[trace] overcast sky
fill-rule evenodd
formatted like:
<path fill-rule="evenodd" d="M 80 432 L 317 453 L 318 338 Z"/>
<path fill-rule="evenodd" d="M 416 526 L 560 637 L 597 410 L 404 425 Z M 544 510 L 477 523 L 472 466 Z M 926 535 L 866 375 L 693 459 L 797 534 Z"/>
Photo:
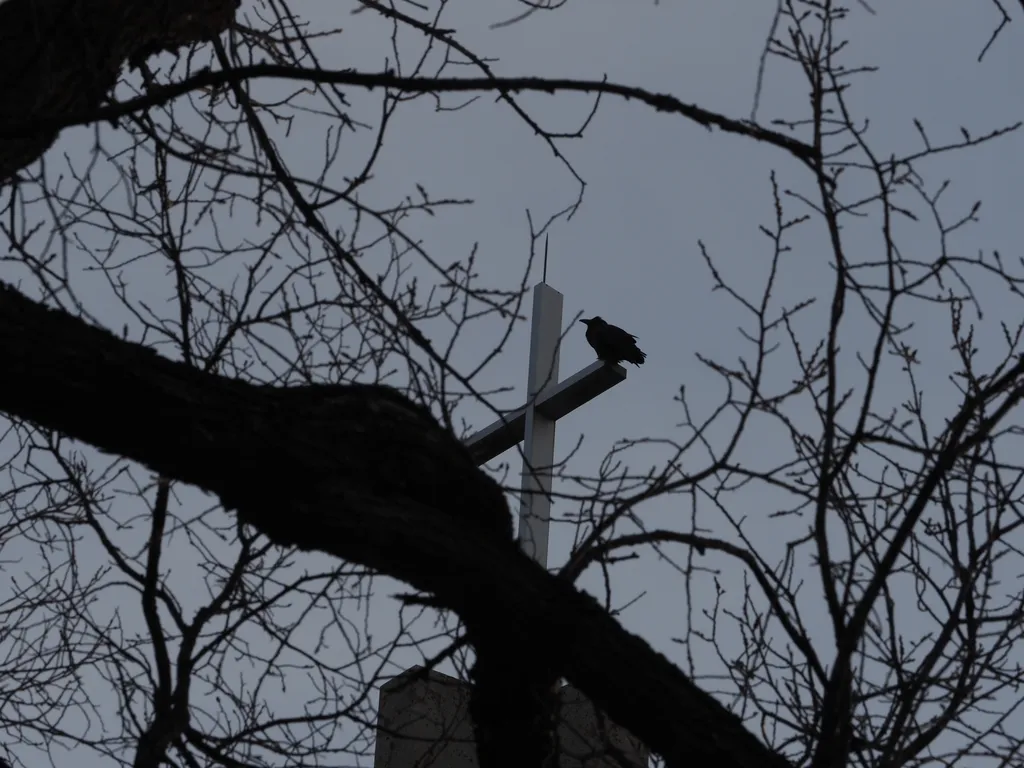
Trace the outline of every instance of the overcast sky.
<path fill-rule="evenodd" d="M 771 173 L 781 189 L 815 195 L 809 170 L 777 148 L 701 127 L 677 115 L 660 114 L 641 104 L 606 97 L 582 138 L 558 144 L 587 185 L 579 212 L 551 228 L 548 283 L 565 295 L 562 379 L 590 363 L 593 355 L 573 317 L 597 314 L 635 334 L 649 359 L 624 382 L 558 423 L 558 454 L 563 458 L 584 438 L 568 469 L 592 476 L 609 449 L 623 438 L 683 439 L 681 407 L 674 400 L 683 385 L 696 417 L 707 417 L 724 395 L 721 380 L 695 359 L 698 353 L 731 365 L 750 350 L 736 327 L 749 324 L 723 292 L 717 292 L 697 243 L 702 241 L 726 280 L 752 301 L 759 299 L 770 267 L 771 245 L 758 228 L 774 224 Z M 684 3 L 571 0 L 563 7 L 496 30 L 489 26 L 524 10 L 521 4 L 453 0 L 441 21 L 500 75 L 601 79 L 663 93 L 740 120 L 751 116 L 760 60 L 775 4 L 748 0 L 694 0 Z M 539 222 L 575 201 L 579 183 L 511 109 L 486 95 L 462 111 L 437 111 L 429 98 L 400 108 L 364 199 L 369 205 L 395 203 L 421 183 L 433 197 L 472 198 L 475 204 L 411 223 L 408 229 L 442 265 L 467 256 L 475 244 L 482 283 L 509 289 L 520 279 L 530 250 L 526 210 Z M 920 120 L 935 143 L 958 140 L 961 125 L 977 135 L 1021 120 L 1024 18 L 1016 18 L 979 64 L 978 55 L 1000 19 L 994 5 L 957 0 L 875 1 L 873 15 L 855 2 L 843 27 L 848 66 L 876 66 L 879 71 L 856 79 L 847 98 L 861 121 L 871 121 L 866 137 L 877 157 L 904 154 L 921 145 L 912 120 Z M 613 600 L 625 625 L 701 679 L 726 672 L 710 643 L 692 645 L 694 670 L 674 638 L 685 636 L 688 623 L 708 634 L 716 581 L 724 591 L 722 606 L 741 609 L 744 575 L 735 562 L 714 555 L 701 559 L 688 587 L 673 565 L 649 551 L 614 568 Z M 917 167 L 928 190 L 950 179 L 941 209 L 953 219 L 982 199 L 980 222 L 953 237 L 953 248 L 966 254 L 997 250 L 1014 259 L 1020 254 L 1023 133 L 929 160 Z M 344 33 L 314 44 L 325 68 L 377 71 L 394 64 L 389 25 L 338 0 L 304 0 L 292 9 L 310 20 L 312 29 L 342 26 Z M 809 344 L 821 336 L 832 288 L 831 255 L 822 219 L 814 218 L 792 233 L 774 297 L 776 307 L 817 297 L 799 328 Z M 919 349 L 931 416 L 939 426 L 958 401 L 947 379 L 951 366 L 948 312 L 921 308 L 907 342 Z M 787 499 L 759 488 L 729 496 L 730 510 L 770 563 L 784 556 L 784 543 L 806 531 L 811 520 L 771 518 Z M 806 118 L 808 86 L 791 64 L 768 60 L 757 121 Z M 594 101 L 587 95 L 525 94 L 518 101 L 548 130 L 573 132 L 585 121 Z M 511 409 L 524 399 L 529 329 L 523 321 L 500 358 L 483 374 L 483 383 L 515 387 L 493 404 Z M 279 147 L 294 172 L 314 176 L 322 164 L 325 121 L 300 116 Z M 795 567 L 807 570 L 804 616 L 828 661 L 832 646 L 816 574 L 806 556 Z M 638 509 L 647 526 L 692 531 L 688 501 L 658 499 Z M 768 466 L 778 458 L 780 430 L 755 425 L 738 454 L 749 467 Z M 1018 322 L 1019 307 L 995 286 L 980 286 L 987 311 L 978 338 L 997 338 L 998 321 Z M 104 282 L 83 275 L 80 295 L 89 311 L 117 330 L 132 318 L 116 314 Z M 81 164 L 93 154 L 93 129 L 68 130 L 46 158 L 55 177 L 64 155 Z M 932 221 L 897 225 L 903 253 L 934 260 L 938 241 Z M 849 253 L 882 256 L 877 210 L 844 232 Z M 159 267 L 137 273 L 130 289 L 159 302 L 171 298 L 174 284 Z M 382 638 L 395 631 L 395 611 L 386 597 L 401 586 L 377 582 L 371 628 Z M 861 385 L 851 355 L 870 341 L 863 316 L 854 310 L 843 343 L 853 388 Z M 354 138 L 330 178 L 355 174 L 365 161 L 366 138 Z M 460 360 L 477 361 L 497 343 L 482 329 L 462 341 Z M 653 446 L 631 450 L 626 461 L 642 472 L 666 459 L 665 448 Z M 351 91 L 353 117 L 373 124 L 379 94 Z M 573 531 L 556 526 L 552 534 L 551 567 L 565 562 Z M 423 36 L 405 30 L 397 41 L 407 67 L 423 48 Z M 781 389 L 793 378 L 784 353 L 767 373 L 771 389 Z M 726 622 L 719 624 L 719 651 L 729 660 L 741 644 Z M 719 517 L 701 513 L 702 533 L 737 540 Z M 249 219 L 223 217 L 220 227 L 229 239 L 245 239 Z M 894 374 L 881 401 L 895 404 L 907 397 L 904 381 Z M 184 567 L 168 578 L 185 595 L 197 576 Z M 486 409 L 466 407 L 460 415 L 479 428 L 492 419 Z M 84 543 L 86 569 L 105 562 L 95 543 Z M 397 6 L 405 13 L 429 21 L 436 3 L 428 0 L 429 13 L 410 3 Z M 395 654 L 390 673 L 418 659 L 418 650 Z M 86 768 L 110 764 L 86 752 L 73 761 Z M 121 608 L 126 625 L 140 620 L 136 605 Z M 706 680 L 708 689 L 732 691 L 730 681 Z M 787 217 L 809 212 L 790 196 Z M 509 453 L 511 483 L 517 482 L 519 458 Z M 477 76 L 469 67 L 453 67 L 447 76 Z M 707 457 L 695 451 L 684 460 L 699 468 Z M 116 129 L 103 126 L 104 141 L 117 144 Z M 31 766 L 28 753 L 10 743 L 11 752 Z M 188 543 L 177 541 L 182 563 L 189 562 Z M 201 503 L 201 495 L 184 493 L 182 505 Z M 556 502 L 555 515 L 574 510 L 570 502 Z M 125 520 L 139 509 L 120 501 Z M 585 583 L 604 595 L 595 573 Z M 905 631 L 914 632 L 911 604 Z M 687 553 L 665 550 L 682 563 Z"/>

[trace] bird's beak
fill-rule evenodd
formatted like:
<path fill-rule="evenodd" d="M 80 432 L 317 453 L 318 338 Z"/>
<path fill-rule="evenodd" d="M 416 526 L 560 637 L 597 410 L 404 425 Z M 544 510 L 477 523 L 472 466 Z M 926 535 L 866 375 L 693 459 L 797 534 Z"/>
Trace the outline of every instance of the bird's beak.
<path fill-rule="evenodd" d="M 589 323 L 592 321 L 589 319 L 581 319 L 580 322 L 585 325 L 589 326 Z"/>

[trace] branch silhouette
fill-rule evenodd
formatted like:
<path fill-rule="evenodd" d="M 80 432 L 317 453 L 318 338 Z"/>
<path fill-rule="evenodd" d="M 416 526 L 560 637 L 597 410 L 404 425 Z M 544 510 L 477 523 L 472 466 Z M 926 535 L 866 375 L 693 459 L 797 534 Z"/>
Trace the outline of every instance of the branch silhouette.
<path fill-rule="evenodd" d="M 231 25 L 237 5 L 236 0 L 178 2 L 172 12 L 158 4 L 124 0 L 45 0 L 33 4 L 25 0 L 11 0 L 0 5 L 0 114 L 0 183 L 41 156 L 64 128 L 118 118 L 165 103 L 197 89 L 221 87 L 244 80 L 271 78 L 367 88 L 386 88 L 410 93 L 495 92 L 505 95 L 522 92 L 564 93 L 569 92 L 615 96 L 641 102 L 660 112 L 681 115 L 709 129 L 714 127 L 779 147 L 812 167 L 817 163 L 817 153 L 811 145 L 748 121 L 735 119 L 684 102 L 674 96 L 606 81 L 547 78 L 453 78 L 401 77 L 390 72 L 372 73 L 324 70 L 266 63 L 218 71 L 206 69 L 172 84 L 153 87 L 147 94 L 127 101 L 104 105 L 125 61 L 137 63 L 149 54 L 216 37 Z"/>
<path fill-rule="evenodd" d="M 79 124 L 67 117 L 96 109 L 105 100 L 116 83 L 124 60 L 138 61 L 152 53 L 169 50 L 215 37 L 231 25 L 240 0 L 184 0 L 144 2 L 137 0 L 10 0 L 0 4 L 0 184 L 8 180 L 16 171 L 34 162 L 52 145 L 63 126 Z M 19 126 L 25 120 L 41 120 L 26 132 Z"/>
<path fill-rule="evenodd" d="M 510 536 L 508 509 L 498 484 L 478 470 L 463 445 L 419 407 L 386 386 L 369 385 L 280 388 L 250 384 L 199 371 L 29 299 L 0 282 L 0 354 L 8 373 L 0 379 L 0 410 L 136 461 L 165 476 L 193 484 L 211 493 L 276 544 L 324 552 L 382 571 L 434 596 L 437 604 L 458 612 L 480 657 L 507 659 L 508 670 L 541 670 L 545 676 L 564 676 L 673 766 L 709 763 L 740 768 L 790 765 L 744 728 L 743 723 L 640 638 L 626 631 L 591 598 L 566 581 L 545 571 L 520 552 Z"/>

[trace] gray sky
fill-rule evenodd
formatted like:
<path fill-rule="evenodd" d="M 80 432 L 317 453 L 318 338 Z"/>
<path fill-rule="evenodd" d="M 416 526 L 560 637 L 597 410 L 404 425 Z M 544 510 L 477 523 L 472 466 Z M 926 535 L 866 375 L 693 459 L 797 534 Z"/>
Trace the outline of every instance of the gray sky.
<path fill-rule="evenodd" d="M 552 227 L 548 282 L 565 295 L 565 320 L 598 314 L 636 334 L 649 360 L 626 381 L 558 424 L 558 451 L 563 457 L 585 436 L 569 470 L 592 476 L 608 450 L 621 438 L 683 438 L 681 407 L 672 400 L 684 384 L 694 414 L 706 417 L 722 397 L 722 382 L 695 359 L 698 353 L 731 365 L 750 349 L 735 328 L 746 321 L 722 291 L 717 293 L 696 241 L 702 240 L 725 279 L 752 301 L 759 298 L 770 266 L 771 244 L 757 228 L 772 225 L 771 173 L 781 189 L 814 196 L 811 173 L 780 150 L 614 98 L 605 98 L 583 138 L 558 145 L 588 185 L 577 215 Z M 442 20 L 465 45 L 491 59 L 497 75 L 598 79 L 643 87 L 739 119 L 750 117 L 761 55 L 774 4 L 739 0 L 645 3 L 580 0 L 495 31 L 489 25 L 520 12 L 523 6 L 454 0 Z M 463 257 L 478 243 L 477 267 L 485 284 L 508 288 L 521 277 L 528 253 L 527 208 L 538 222 L 576 200 L 578 184 L 542 141 L 506 107 L 486 95 L 462 111 L 437 113 L 426 98 L 400 108 L 363 201 L 384 206 L 424 185 L 434 197 L 473 198 L 475 203 L 407 227 L 442 265 Z M 847 98 L 861 120 L 871 120 L 866 139 L 879 157 L 907 153 L 921 144 L 912 119 L 921 120 L 934 144 L 957 141 L 961 125 L 977 135 L 1021 119 L 1019 78 L 1024 60 L 1019 17 L 978 64 L 977 56 L 999 19 L 995 8 L 950 0 L 876 2 L 873 16 L 854 3 L 842 32 L 849 41 L 844 60 L 851 66 L 874 65 L 880 71 L 857 78 Z M 624 624 L 728 699 L 734 688 L 710 644 L 693 642 L 694 670 L 674 638 L 685 636 L 688 623 L 708 634 L 716 582 L 723 588 L 722 608 L 741 610 L 744 576 L 736 563 L 715 555 L 698 560 L 689 585 L 670 563 L 649 551 L 613 569 L 614 599 Z M 954 220 L 981 198 L 980 222 L 952 236 L 952 248 L 967 255 L 997 249 L 1012 260 L 1020 255 L 1023 133 L 975 148 L 932 158 L 917 167 L 929 191 L 950 180 L 939 207 Z M 813 218 L 793 233 L 773 297 L 776 308 L 810 296 L 819 299 L 797 326 L 809 345 L 820 338 L 832 289 L 829 247 L 822 219 Z M 306 0 L 296 7 L 314 27 L 341 26 L 345 32 L 318 46 L 324 67 L 378 71 L 393 61 L 389 26 L 336 0 Z M 958 400 L 947 378 L 951 365 L 948 312 L 916 305 L 907 342 L 918 349 L 930 417 L 939 427 Z M 770 564 L 785 555 L 785 543 L 807 531 L 810 519 L 770 517 L 789 500 L 763 487 L 731 494 L 730 511 Z M 771 58 L 766 69 L 758 122 L 806 117 L 808 87 L 793 67 Z M 593 104 L 589 96 L 528 94 L 518 100 L 546 129 L 570 132 L 578 129 Z M 511 408 L 523 400 L 529 330 L 523 322 L 503 354 L 484 374 L 481 383 L 516 387 L 493 404 Z M 300 117 L 279 146 L 293 171 L 314 176 L 322 164 L 325 119 Z M 994 283 L 978 283 L 986 314 L 978 323 L 982 359 L 1000 352 L 998 321 L 1017 322 L 1021 309 Z M 795 566 L 806 570 L 803 617 L 827 662 L 833 648 L 815 572 L 805 552 Z M 939 239 L 926 211 L 908 195 L 904 203 L 923 213 L 919 222 L 900 221 L 896 231 L 903 256 L 934 260 Z M 739 449 L 745 466 L 768 467 L 789 449 L 777 427 L 757 422 Z M 652 501 L 638 509 L 647 526 L 691 531 L 689 504 L 681 498 Z M 882 259 L 877 208 L 843 232 L 848 253 Z M 116 313 L 104 282 L 87 274 L 77 277 L 88 309 L 116 329 L 131 319 Z M 94 129 L 73 129 L 46 155 L 50 172 L 57 175 L 63 153 L 79 164 L 92 155 Z M 854 308 L 842 341 L 850 386 L 862 386 L 852 355 L 870 342 L 863 313 Z M 174 285 L 159 267 L 130 267 L 132 292 L 166 302 Z M 382 580 L 376 584 L 371 626 L 380 638 L 395 632 L 395 611 L 385 596 L 402 588 Z M 590 363 L 592 354 L 578 325 L 569 331 L 560 357 L 563 378 Z M 352 175 L 365 163 L 366 138 L 349 140 L 331 179 Z M 631 449 L 626 460 L 636 472 L 661 464 L 669 453 L 661 447 Z M 459 350 L 467 363 L 483 356 L 495 343 L 481 324 Z M 783 350 L 768 368 L 769 389 L 783 389 L 791 378 L 791 353 Z M 352 115 L 372 123 L 380 94 L 351 91 Z M 708 509 L 697 518 L 704 533 L 735 541 L 737 533 Z M 554 527 L 550 564 L 561 565 L 571 546 L 571 530 Z M 728 619 L 720 621 L 717 641 L 726 660 L 742 643 Z M 880 397 L 895 406 L 908 392 L 895 364 Z M 243 240 L 255 224 L 243 214 L 220 222 L 227 239 Z M 406 31 L 398 39 L 405 67 L 422 51 L 423 37 Z M 169 579 L 183 595 L 200 582 L 190 568 L 181 566 Z M 492 420 L 486 410 L 466 408 L 460 415 L 479 427 Z M 85 541 L 82 560 L 97 567 L 104 559 L 94 542 Z M 903 631 L 925 633 L 910 602 Z M 396 653 L 390 672 L 416 659 L 416 651 Z M 784 201 L 789 218 L 809 211 L 791 196 Z M 140 619 L 137 605 L 122 606 L 126 626 Z M 74 764 L 89 767 L 110 764 L 87 753 Z M 694 450 L 683 463 L 698 469 L 707 457 Z M 191 556 L 183 538 L 174 544 L 182 565 Z M 117 146 L 116 130 L 100 128 L 106 146 Z M 854 177 L 843 190 L 853 200 L 863 182 Z M 298 675 L 285 694 L 298 697 L 305 685 Z M 183 504 L 204 504 L 199 494 L 182 491 Z M 448 76 L 476 76 L 469 67 L 448 69 Z M 589 573 L 586 585 L 604 594 L 596 574 Z M 511 453 L 511 479 L 517 483 L 519 460 Z M 125 520 L 139 509 L 118 501 Z M 411 3 L 399 10 L 427 20 Z M 281 85 L 263 84 L 261 93 L 281 92 Z M 686 552 L 665 550 L 681 564 Z M 433 632 L 422 621 L 417 637 Z M 29 765 L 29 752 L 13 751 Z"/>

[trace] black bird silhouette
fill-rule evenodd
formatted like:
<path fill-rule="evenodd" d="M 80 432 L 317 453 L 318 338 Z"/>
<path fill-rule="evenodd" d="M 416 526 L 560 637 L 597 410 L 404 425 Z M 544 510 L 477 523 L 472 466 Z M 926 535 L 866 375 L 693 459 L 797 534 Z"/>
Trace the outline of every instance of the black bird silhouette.
<path fill-rule="evenodd" d="M 644 363 L 646 356 L 636 345 L 636 338 L 622 329 L 607 323 L 599 316 L 580 321 L 587 326 L 586 338 L 591 347 L 595 350 L 599 359 L 608 363 L 616 364 L 623 360 L 638 366 Z"/>

